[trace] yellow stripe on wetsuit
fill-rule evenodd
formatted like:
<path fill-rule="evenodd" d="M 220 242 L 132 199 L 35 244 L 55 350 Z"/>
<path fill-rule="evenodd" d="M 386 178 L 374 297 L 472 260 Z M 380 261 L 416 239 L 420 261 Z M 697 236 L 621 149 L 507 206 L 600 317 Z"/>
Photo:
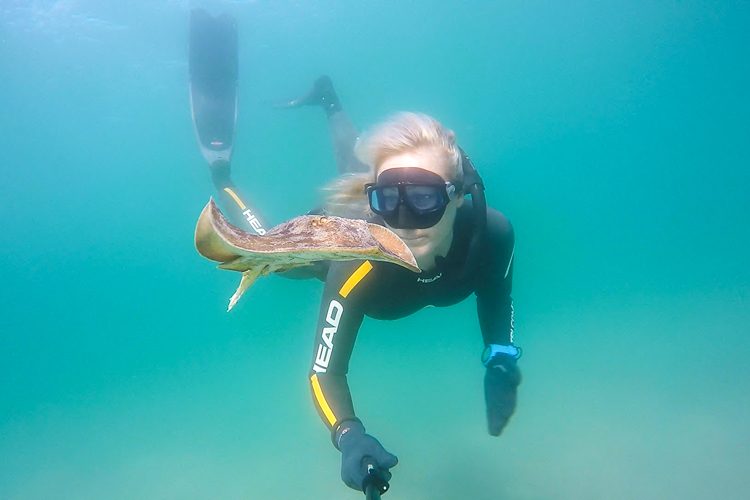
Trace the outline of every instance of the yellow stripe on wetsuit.
<path fill-rule="evenodd" d="M 245 204 L 244 204 L 236 193 L 231 189 L 227 187 L 223 189 L 223 190 L 232 197 L 237 204 L 240 208 L 243 212 L 246 208 Z"/>
<path fill-rule="evenodd" d="M 353 272 L 340 289 L 339 293 L 341 297 L 346 298 L 349 294 L 359 283 L 373 268 L 372 264 L 368 261 L 365 261 Z"/>
<path fill-rule="evenodd" d="M 314 395 L 318 405 L 330 425 L 333 427 L 338 420 L 326 399 L 319 381 L 317 373 L 312 375 L 310 379 Z M 365 261 L 352 273 L 339 290 L 339 294 L 342 298 L 346 298 L 352 291 L 373 268 L 372 264 L 368 261 Z"/>
<path fill-rule="evenodd" d="M 320 408 L 323 413 L 331 426 L 332 426 L 336 423 L 337 419 L 329 405 L 322 391 L 318 378 L 317 374 L 313 374 L 311 378 L 311 382 L 314 394 Z"/>

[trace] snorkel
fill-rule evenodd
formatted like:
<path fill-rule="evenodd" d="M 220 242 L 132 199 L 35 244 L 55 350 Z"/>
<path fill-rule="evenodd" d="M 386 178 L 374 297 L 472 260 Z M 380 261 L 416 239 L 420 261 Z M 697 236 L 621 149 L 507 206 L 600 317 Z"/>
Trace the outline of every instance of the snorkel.
<path fill-rule="evenodd" d="M 461 271 L 461 276 L 465 277 L 473 271 L 478 264 L 486 229 L 486 200 L 484 192 L 485 188 L 482 179 L 469 157 L 463 149 L 459 147 L 463 174 L 463 187 L 465 194 L 471 195 L 472 205 L 472 212 L 473 234 L 470 242 L 466 260 Z"/>

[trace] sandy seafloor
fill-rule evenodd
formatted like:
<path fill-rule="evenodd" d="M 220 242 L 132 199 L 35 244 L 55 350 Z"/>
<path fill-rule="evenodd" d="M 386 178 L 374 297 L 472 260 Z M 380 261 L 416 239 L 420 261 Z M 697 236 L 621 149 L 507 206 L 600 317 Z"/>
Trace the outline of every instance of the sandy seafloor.
<path fill-rule="evenodd" d="M 398 109 L 428 112 L 454 130 L 485 178 L 489 203 L 510 217 L 516 229 L 515 299 L 517 343 L 524 348 L 518 410 L 502 438 L 490 438 L 485 430 L 479 332 L 472 299 L 448 309 L 428 309 L 398 322 L 364 322 L 349 374 L 357 410 L 371 432 L 400 458 L 387 499 L 746 499 L 750 485 L 750 267 L 748 261 L 750 198 L 750 4 L 741 1 L 375 2 L 257 0 L 201 4 L 236 16 L 240 29 L 240 107 L 234 177 L 268 217 L 277 222 L 304 212 L 319 201 L 317 188 L 336 174 L 324 116 L 319 110 L 276 111 L 270 104 L 301 93 L 320 73 L 330 73 L 350 117 L 364 129 Z M 360 498 L 339 481 L 338 456 L 312 406 L 306 382 L 321 284 L 268 278 L 255 285 L 230 315 L 224 309 L 238 278 L 197 256 L 191 240 L 195 219 L 211 193 L 208 173 L 193 136 L 188 104 L 186 42 L 189 1 L 4 0 L 0 5 L 0 179 L 0 499 L 249 499 Z"/>

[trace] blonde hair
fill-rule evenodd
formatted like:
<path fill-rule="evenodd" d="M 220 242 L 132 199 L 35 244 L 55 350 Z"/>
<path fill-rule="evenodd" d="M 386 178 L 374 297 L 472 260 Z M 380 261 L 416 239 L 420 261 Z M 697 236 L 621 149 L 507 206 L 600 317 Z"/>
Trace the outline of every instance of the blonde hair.
<path fill-rule="evenodd" d="M 336 179 L 323 189 L 326 191 L 326 212 L 332 215 L 353 218 L 367 218 L 372 216 L 364 190 L 364 184 L 375 181 L 377 172 L 385 160 L 395 155 L 421 148 L 435 148 L 444 153 L 454 169 L 453 180 L 461 180 L 462 174 L 461 154 L 455 140 L 454 132 L 444 127 L 435 119 L 425 114 L 410 112 L 400 112 L 376 126 L 359 140 L 355 148 L 355 153 L 359 160 L 370 167 L 367 173 L 346 174 Z"/>

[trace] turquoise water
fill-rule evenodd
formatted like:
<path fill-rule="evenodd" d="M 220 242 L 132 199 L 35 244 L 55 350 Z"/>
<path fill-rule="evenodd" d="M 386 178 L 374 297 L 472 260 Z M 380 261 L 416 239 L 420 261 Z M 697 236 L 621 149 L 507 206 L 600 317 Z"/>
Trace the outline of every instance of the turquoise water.
<path fill-rule="evenodd" d="M 428 112 L 453 128 L 485 177 L 490 203 L 511 217 L 517 232 L 515 291 L 517 341 L 525 350 L 518 411 L 500 439 L 486 435 L 481 387 L 480 338 L 471 300 L 449 309 L 429 309 L 395 323 L 364 322 L 349 376 L 357 409 L 370 431 L 400 458 L 387 499 L 662 499 L 745 498 L 750 487 L 750 265 L 750 195 L 750 6 L 745 2 L 430 2 L 258 1 L 200 3 L 236 15 L 240 26 L 241 104 L 233 177 L 276 223 L 305 211 L 319 200 L 315 187 L 336 175 L 324 118 L 318 110 L 277 111 L 269 104 L 302 91 L 322 72 L 331 74 L 350 117 L 363 128 L 402 108 Z M 238 278 L 202 259 L 191 245 L 194 222 L 211 192 L 208 173 L 192 135 L 186 81 L 186 35 L 190 1 L 4 0 L 0 6 L 0 142 L 2 146 L 0 307 L 0 499 L 236 499 L 361 498 L 339 481 L 338 457 L 312 406 L 306 383 L 321 284 L 268 278 L 255 285 L 230 315 L 224 309 Z"/>

